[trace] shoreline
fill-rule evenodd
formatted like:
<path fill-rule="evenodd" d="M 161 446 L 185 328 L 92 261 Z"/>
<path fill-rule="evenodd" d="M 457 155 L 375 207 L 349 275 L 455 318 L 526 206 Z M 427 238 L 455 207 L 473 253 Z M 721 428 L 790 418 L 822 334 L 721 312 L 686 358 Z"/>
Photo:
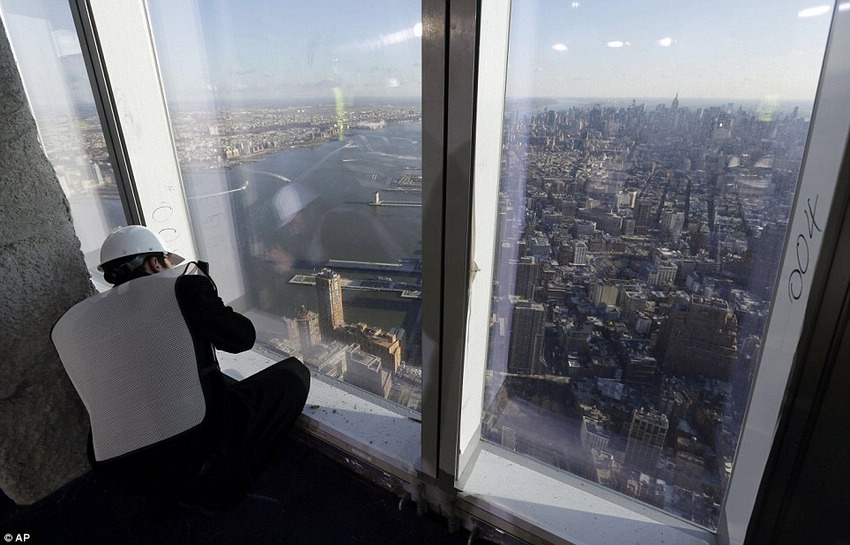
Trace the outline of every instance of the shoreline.
<path fill-rule="evenodd" d="M 212 162 L 193 162 L 185 163 L 178 161 L 181 170 L 191 171 L 208 170 L 219 168 L 225 168 L 229 169 L 247 163 L 262 162 L 267 156 L 290 150 L 324 145 L 339 138 L 335 136 L 308 142 L 300 142 L 286 145 L 261 151 L 248 155 L 242 155 L 237 158 L 225 159 L 223 164 L 219 164 Z M 390 128 L 394 125 L 406 124 L 410 123 L 421 122 L 421 118 L 416 120 L 405 119 L 388 122 L 382 129 Z M 347 139 L 355 135 L 350 131 L 343 139 Z M 376 131 L 368 129 L 363 129 L 367 134 Z M 421 169 L 421 167 L 416 168 L 406 167 L 406 169 L 417 170 Z"/>

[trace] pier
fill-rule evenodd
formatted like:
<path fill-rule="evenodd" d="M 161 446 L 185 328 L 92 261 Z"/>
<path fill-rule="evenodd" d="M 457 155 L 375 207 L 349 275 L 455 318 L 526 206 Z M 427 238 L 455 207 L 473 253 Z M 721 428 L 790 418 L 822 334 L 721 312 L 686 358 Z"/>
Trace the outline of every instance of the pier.
<path fill-rule="evenodd" d="M 356 279 L 340 278 L 340 287 L 344 290 L 374 292 L 393 292 L 398 293 L 400 297 L 411 299 L 421 299 L 421 286 L 414 284 L 402 282 L 396 282 L 389 279 Z M 295 276 L 288 282 L 291 284 L 307 286 L 315 286 L 316 282 L 315 275 L 304 275 L 300 274 Z"/>
<path fill-rule="evenodd" d="M 375 192 L 373 199 L 369 204 L 371 206 L 381 206 L 404 207 L 422 207 L 421 201 L 420 203 L 402 201 L 388 201 L 382 200 L 380 196 L 380 192 Z"/>
<path fill-rule="evenodd" d="M 403 259 L 396 263 L 367 262 L 363 261 L 339 260 L 331 259 L 323 266 L 336 270 L 342 270 L 365 271 L 396 274 L 418 275 L 422 272 L 420 259 Z"/>

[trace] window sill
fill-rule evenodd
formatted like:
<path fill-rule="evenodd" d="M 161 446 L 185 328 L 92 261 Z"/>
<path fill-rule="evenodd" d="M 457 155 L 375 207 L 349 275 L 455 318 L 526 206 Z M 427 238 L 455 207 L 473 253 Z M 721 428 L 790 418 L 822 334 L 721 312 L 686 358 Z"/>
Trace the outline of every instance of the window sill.
<path fill-rule="evenodd" d="M 459 504 L 476 517 L 503 527 L 493 517 L 551 543 L 609 544 L 614 543 L 704 545 L 713 545 L 717 542 L 713 533 L 602 488 L 495 446 L 483 443 L 469 475 L 458 494 Z M 353 393 L 349 386 L 313 372 L 312 389 L 299 424 L 308 432 L 346 451 L 365 462 L 386 470 L 417 476 L 421 465 L 420 424 L 401 409 L 397 410 Z M 273 364 L 276 356 L 256 349 L 242 354 L 217 353 L 222 371 L 237 379 L 245 378 Z"/>
<path fill-rule="evenodd" d="M 622 543 L 651 544 L 713 545 L 717 541 L 713 533 L 590 483 L 544 466 L 495 446 L 482 443 L 480 453 L 458 496 L 465 503 L 495 516 L 534 535 L 553 543 L 600 544 Z"/>
<path fill-rule="evenodd" d="M 367 462 L 387 470 L 394 469 L 416 477 L 421 467 L 421 424 L 404 411 L 375 402 L 355 393 L 352 387 L 319 374 L 311 370 L 312 380 L 310 393 L 299 423 L 306 431 L 338 447 Z M 223 373 L 239 380 L 245 378 L 271 365 L 280 358 L 273 354 L 266 355 L 259 348 L 239 354 L 216 353 Z"/>

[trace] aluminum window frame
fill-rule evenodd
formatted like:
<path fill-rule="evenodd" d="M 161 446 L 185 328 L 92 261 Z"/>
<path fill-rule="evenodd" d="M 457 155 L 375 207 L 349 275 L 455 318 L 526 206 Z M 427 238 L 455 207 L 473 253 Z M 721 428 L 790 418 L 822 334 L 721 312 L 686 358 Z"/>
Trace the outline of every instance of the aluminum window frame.
<path fill-rule="evenodd" d="M 788 407 L 797 403 L 796 399 L 786 397 L 793 385 L 792 376 L 803 366 L 822 366 L 828 357 L 828 349 L 844 333 L 833 328 L 816 327 L 825 323 L 837 324 L 844 295 L 840 284 L 828 283 L 834 268 L 841 265 L 835 261 L 839 232 L 850 192 L 840 182 L 841 167 L 845 157 L 850 129 L 850 111 L 846 107 L 846 94 L 850 87 L 850 10 L 840 8 L 841 3 L 837 0 L 833 7 L 831 25 L 797 190 L 788 228 L 780 271 L 777 280 L 774 303 L 764 337 L 764 346 L 753 385 L 718 531 L 718 537 L 722 543 L 743 543 L 753 514 L 757 495 L 778 429 L 788 417 Z M 793 242 L 802 235 L 808 235 L 809 262 L 814 264 L 811 281 L 803 285 L 799 298 L 786 296 L 794 289 L 791 283 L 801 269 Z M 817 219 L 815 204 L 823 209 L 821 238 L 813 237 L 818 231 L 812 227 L 812 215 Z M 793 335 L 791 344 L 782 334 L 790 329 Z M 774 353 L 769 366 L 762 363 Z M 820 199 L 811 200 L 813 195 L 821 195 Z"/>
<path fill-rule="evenodd" d="M 68 0 L 77 26 L 92 87 L 96 90 L 96 101 L 111 135 L 116 156 L 124 158 L 126 189 L 121 195 L 130 223 L 145 224 L 155 229 L 172 228 L 189 235 L 189 247 L 173 248 L 189 261 L 197 254 L 176 152 L 176 147 L 158 64 L 146 0 Z M 423 237 L 423 377 L 422 436 L 421 459 L 399 461 L 397 469 L 409 478 L 434 480 L 438 473 L 439 414 L 442 300 L 441 236 Z M 432 78 L 423 84 L 423 159 L 434 167 L 427 169 L 428 183 L 423 184 L 423 232 L 442 233 L 444 191 L 442 161 L 445 145 L 445 97 L 444 78 Z M 446 6 L 443 2 L 427 1 L 423 3 L 423 72 L 442 74 L 446 63 Z M 173 205 L 175 212 L 168 225 L 156 225 L 153 209 L 163 204 Z M 144 166 L 156 163 L 165 164 L 158 179 Z M 151 181 L 159 179 L 180 181 L 168 184 L 166 195 Z M 142 138 L 156 146 L 141 146 Z M 398 413 L 404 417 L 409 412 L 400 407 Z M 127 62 L 132 64 L 135 74 L 126 69 Z M 166 198 L 174 202 L 163 203 Z"/>
<path fill-rule="evenodd" d="M 797 190 L 787 232 L 770 319 L 765 334 L 765 343 L 780 344 L 782 349 L 771 354 L 763 348 L 761 362 L 770 357 L 771 366 L 761 365 L 753 383 L 734 468 L 715 537 L 717 543 L 743 543 L 750 520 L 754 514 L 755 497 L 762 479 L 783 407 L 795 402 L 791 399 L 784 399 L 792 366 L 799 349 L 811 346 L 830 346 L 838 333 L 832 329 L 816 331 L 814 320 L 825 312 L 837 319 L 839 309 L 833 307 L 843 300 L 843 292 L 824 293 L 835 247 L 836 230 L 840 225 L 848 191 L 839 184 L 838 176 L 850 128 L 850 113 L 846 108 L 846 93 L 850 86 L 850 11 L 836 0 L 832 10 L 832 20 Z M 826 227 L 821 239 L 811 243 L 810 256 L 815 271 L 798 297 L 786 303 L 780 302 L 790 275 L 799 268 L 791 242 L 804 229 L 809 232 L 806 195 L 813 190 L 820 192 L 818 221 Z M 458 487 L 462 489 L 473 470 L 480 446 L 461 444 L 458 437 L 455 452 L 471 451 L 457 467 Z M 621 496 L 611 496 L 599 485 L 598 494 L 606 497 L 619 506 L 637 505 L 637 501 Z M 504 112 L 484 109 L 480 100 L 477 115 L 485 120 L 500 116 Z M 487 36 L 494 29 L 483 26 L 477 42 L 499 42 L 499 36 Z M 522 460 L 506 450 L 488 446 L 489 451 L 502 452 L 505 459 Z M 557 475 L 528 458 L 527 467 L 537 466 L 540 472 Z M 481 55 L 487 55 L 494 50 L 490 47 L 481 47 Z M 527 513 L 508 513 L 507 516 L 533 517 Z M 659 510 L 656 519 L 662 520 L 670 515 Z M 500 2 L 482 3 L 489 11 Z M 474 240 L 471 246 L 476 247 L 488 241 Z M 572 479 L 562 473 L 561 482 L 568 482 Z M 460 389 L 480 387 L 464 383 Z M 476 169 L 484 161 L 476 157 Z M 497 155 L 488 159 L 492 162 L 500 161 Z M 597 486 L 589 483 L 582 491 Z M 693 524 L 694 531 L 704 530 Z M 570 535 L 560 536 L 568 542 Z"/>
<path fill-rule="evenodd" d="M 125 0 L 118 2 L 99 0 L 69 0 L 83 49 L 99 112 L 102 110 L 109 144 L 122 172 L 122 200 L 129 222 L 143 224 L 159 233 L 169 248 L 189 261 L 197 258 L 197 249 L 182 180 L 152 38 L 148 22 L 147 6 L 143 0 Z"/>
<path fill-rule="evenodd" d="M 109 81 L 89 6 L 87 0 L 69 0 L 69 5 L 77 32 L 96 107 L 104 134 L 108 153 L 113 163 L 113 168 L 127 224 L 144 224 L 140 201 L 137 193 L 115 101 Z"/>
<path fill-rule="evenodd" d="M 427 178 L 423 192 L 423 395 L 421 439 L 422 462 L 421 477 L 435 479 L 443 490 L 461 489 L 480 452 L 480 432 L 463 428 L 464 401 L 478 376 L 470 363 L 477 351 L 469 348 L 469 336 L 480 330 L 481 303 L 469 296 L 476 283 L 473 267 L 490 266 L 476 258 L 487 243 L 478 239 L 484 214 L 475 214 L 475 172 L 484 168 L 478 161 L 476 120 L 495 113 L 479 101 L 478 65 L 499 66 L 500 60 L 485 57 L 497 50 L 479 44 L 507 42 L 507 36 L 498 35 L 503 26 L 480 26 L 490 15 L 489 9 L 505 9 L 505 3 L 486 3 L 474 0 L 423 0 L 423 73 L 437 76 L 423 79 L 423 173 Z M 135 151 L 126 120 L 133 116 L 122 108 L 123 85 L 108 68 L 121 57 L 99 32 L 111 24 L 97 0 L 69 0 L 77 24 L 95 98 L 122 189 L 121 196 L 129 221 L 143 224 L 148 210 L 135 184 L 136 166 L 146 160 Z M 842 160 L 850 122 L 837 107 L 850 62 L 846 43 L 837 41 L 841 32 L 850 37 L 850 12 L 839 10 L 837 1 L 816 104 L 817 121 L 813 118 L 809 136 L 813 138 L 821 123 L 844 125 L 844 134 L 834 127 L 824 139 L 840 139 Z M 810 344 L 814 342 L 813 325 L 819 310 L 827 311 L 832 293 L 826 293 L 826 274 L 836 237 L 825 232 L 819 251 L 817 272 L 804 299 L 809 307 L 799 326 Z M 753 508 L 726 502 L 716 540 L 721 543 L 742 543 Z M 770 439 L 755 439 L 746 430 L 738 445 L 742 455 L 750 457 L 740 446 L 751 441 L 758 447 L 743 470 L 751 474 L 749 480 L 759 484 L 773 437 L 771 430 L 760 430 L 761 435 Z M 778 421 L 785 387 L 772 386 L 764 409 L 767 421 Z M 793 233 L 800 224 L 801 196 L 805 180 L 803 172 L 788 233 Z M 746 505 L 745 483 L 733 476 L 729 489 L 730 498 L 740 494 Z M 767 379 L 760 370 L 752 398 L 760 405 Z M 157 136 L 170 150 L 176 164 L 171 128 L 160 130 Z M 816 152 L 807 151 L 804 161 L 805 176 L 825 176 L 812 172 Z M 846 195 L 837 195 L 825 225 L 837 223 L 837 208 Z M 786 240 L 781 279 L 794 268 Z M 145 4 L 143 0 L 121 0 L 122 10 Z M 751 430 L 756 427 L 756 414 L 748 410 L 746 421 Z M 744 523 L 726 512 L 734 505 Z M 531 527 L 527 534 L 552 537 Z M 167 117 L 165 101 L 161 94 L 160 106 Z M 634 507 L 634 502 L 621 498 L 623 505 Z M 522 513 L 510 513 L 504 516 L 522 518 Z M 757 486 L 751 490 L 753 503 Z M 487 516 L 476 508 L 475 515 Z M 787 376 L 777 384 L 787 384 Z"/>

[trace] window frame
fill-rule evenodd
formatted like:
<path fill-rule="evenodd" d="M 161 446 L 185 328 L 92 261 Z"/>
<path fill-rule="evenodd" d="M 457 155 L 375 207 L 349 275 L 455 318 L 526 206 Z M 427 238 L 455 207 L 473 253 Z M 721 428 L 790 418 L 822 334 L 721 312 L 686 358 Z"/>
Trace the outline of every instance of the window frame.
<path fill-rule="evenodd" d="M 422 0 L 422 66 L 424 75 L 422 85 L 423 177 L 423 396 L 421 434 L 421 464 L 417 476 L 451 493 L 462 490 L 480 455 L 480 417 L 471 431 L 464 415 L 470 399 L 477 398 L 483 379 L 478 350 L 470 344 L 471 336 L 480 334 L 482 321 L 489 313 L 489 304 L 472 295 L 493 271 L 474 271 L 491 268 L 493 248 L 481 236 L 480 221 L 496 221 L 480 211 L 477 215 L 475 173 L 485 171 L 488 157 L 479 157 L 478 152 L 493 153 L 491 144 L 476 131 L 504 113 L 477 89 L 500 84 L 491 68 L 499 65 L 498 51 L 506 51 L 508 36 L 499 36 L 510 10 L 510 0 L 487 2 L 472 0 Z M 105 16 L 105 0 L 68 0 L 77 25 L 86 64 L 129 223 L 145 223 L 152 205 L 161 195 L 145 196 L 136 178 L 146 176 L 142 171 L 146 161 L 170 153 L 179 178 L 171 126 L 158 127 L 155 138 L 161 145 L 148 156 L 142 155 L 132 129 L 133 111 L 122 101 L 130 90 L 126 80 L 108 67 L 124 55 L 106 35 L 111 19 Z M 772 378 L 770 392 L 764 393 L 766 379 L 760 371 L 751 394 L 756 403 L 765 403 L 764 412 L 747 411 L 746 429 L 739 442 L 739 455 L 745 442 L 756 447 L 747 467 L 747 484 L 733 475 L 727 494 L 741 499 L 741 503 L 726 502 L 716 537 L 718 543 L 742 543 L 777 426 L 764 430 L 764 422 L 776 424 L 790 400 L 783 400 L 788 378 Z M 850 64 L 846 39 L 839 43 L 840 31 L 850 37 L 850 14 L 836 2 L 823 70 L 810 131 L 810 140 L 816 133 L 816 123 L 843 124 L 844 135 L 834 127 L 825 138 L 841 142 L 838 163 L 842 160 L 850 121 L 840 115 L 841 74 Z M 837 234 L 825 231 L 816 254 L 818 265 L 805 297 L 799 298 L 808 308 L 799 322 L 800 347 L 835 341 L 837 332 L 815 334 L 814 327 L 819 312 L 836 312 L 827 284 Z M 808 165 L 816 156 L 808 143 L 778 283 L 793 269 L 787 242 L 806 217 L 799 217 L 804 176 L 817 176 Z M 154 55 L 145 64 L 146 77 L 155 79 L 158 94 L 149 104 L 169 118 Z M 468 512 L 504 526 L 523 519 L 524 513 L 493 514 L 468 502 Z M 848 196 L 847 191 L 835 193 L 825 225 L 833 228 Z M 554 536 L 531 526 L 522 534 L 547 539 Z M 140 5 L 146 15 L 145 0 L 121 1 L 121 9 Z M 635 509 L 635 501 L 617 497 L 612 502 Z M 147 33 L 148 44 L 139 46 L 148 54 L 153 52 L 152 37 Z M 184 251 L 194 258 L 194 239 Z M 179 221 L 188 226 L 188 211 L 184 205 L 185 217 Z M 479 259 L 489 251 L 490 261 Z M 790 357 L 784 366 L 790 371 Z M 736 513 L 727 513 L 733 505 Z"/>
<path fill-rule="evenodd" d="M 87 0 L 69 0 L 70 9 L 76 28 L 95 104 L 104 134 L 108 154 L 113 163 L 113 168 L 125 216 L 125 221 L 129 224 L 144 224 L 139 197 L 136 191 L 132 173 L 113 93 L 105 69 L 105 62 L 102 56 L 89 6 Z"/>
<path fill-rule="evenodd" d="M 87 44 L 84 52 L 87 68 L 91 66 L 90 79 L 97 83 L 96 102 L 103 102 L 98 108 L 103 110 L 112 149 L 124 173 L 122 200 L 130 222 L 143 224 L 161 234 L 169 249 L 191 261 L 196 259 L 198 254 L 182 180 L 151 34 L 147 24 L 148 16 L 146 2 L 139 0 L 116 2 L 97 0 L 82 0 L 71 5 L 81 42 Z"/>
<path fill-rule="evenodd" d="M 797 189 L 789 223 L 775 294 L 775 300 L 765 333 L 763 350 L 757 373 L 752 386 L 743 428 L 737 449 L 735 467 L 730 481 L 718 530 L 718 537 L 722 543 L 743 543 L 756 510 L 756 498 L 770 462 L 771 450 L 779 440 L 797 440 L 785 433 L 794 405 L 812 403 L 795 392 L 800 374 L 809 369 L 824 368 L 829 357 L 829 347 L 840 341 L 843 331 L 836 328 L 847 286 L 834 279 L 842 277 L 838 240 L 850 192 L 845 184 L 841 184 L 842 164 L 846 159 L 850 134 L 850 112 L 846 107 L 846 92 L 850 85 L 850 10 L 844 9 L 837 0 L 833 7 L 831 24 Z M 792 274 L 801 269 L 791 243 L 802 234 L 808 236 L 814 268 L 810 282 L 804 285 L 799 299 L 788 298 Z M 812 227 L 810 213 L 816 216 L 811 199 L 812 193 L 827 198 L 813 201 L 826 212 L 820 225 L 823 230 L 819 240 L 810 235 L 818 231 Z M 772 345 L 783 348 L 769 366 L 762 363 Z M 793 331 L 792 343 L 787 343 L 780 332 Z"/>
<path fill-rule="evenodd" d="M 103 119 L 113 135 L 117 156 L 126 158 L 128 190 L 120 196 L 128 210 L 128 223 L 143 224 L 155 229 L 172 228 L 188 234 L 190 247 L 171 247 L 189 261 L 197 255 L 175 144 L 155 47 L 146 0 L 68 0 L 76 22 L 78 35 L 86 40 L 84 55 L 92 87 L 98 86 L 99 107 L 104 111 Z M 379 452 L 370 459 L 374 462 L 381 461 L 387 470 L 395 469 L 408 478 L 432 481 L 437 478 L 439 403 L 440 376 L 439 372 L 440 346 L 439 340 L 442 311 L 442 276 L 439 237 L 423 238 L 423 342 L 423 397 L 421 435 L 432 439 L 421 441 L 421 453 L 419 459 L 397 460 L 391 454 L 383 461 Z M 445 99 L 442 93 L 443 79 L 435 78 L 426 82 L 428 101 L 423 100 L 423 161 L 439 162 L 444 154 Z M 441 2 L 423 2 L 423 66 L 431 73 L 442 73 L 445 65 L 446 40 L 445 7 Z M 433 203 L 423 215 L 423 230 L 442 232 L 443 170 L 435 168 L 427 170 L 431 182 L 423 185 L 423 203 Z M 158 222 L 151 212 L 167 198 L 175 210 L 172 219 Z M 314 431 L 333 444 L 345 447 L 339 433 L 323 433 L 317 426 Z M 155 182 L 160 179 L 179 180 L 180 184 L 169 184 L 169 195 Z M 361 454 L 369 448 L 352 437 L 348 445 Z M 157 156 L 165 166 L 159 170 L 143 168 L 156 162 Z M 410 418 L 408 409 L 398 408 L 396 412 L 400 418 Z M 342 386 L 340 400 L 350 395 L 349 388 Z M 128 58 L 132 59 L 133 70 L 124 70 Z M 246 355 L 246 362 L 252 362 L 258 355 Z M 373 403 L 369 395 L 363 394 L 366 403 Z M 156 146 L 142 145 L 146 142 L 155 142 Z M 399 432 L 407 437 L 406 427 Z"/>
<path fill-rule="evenodd" d="M 770 367 L 761 365 L 751 387 L 750 399 L 737 449 L 735 468 L 727 490 L 715 539 L 717 543 L 744 543 L 747 527 L 755 513 L 755 497 L 764 474 L 776 429 L 792 401 L 783 399 L 789 387 L 792 366 L 813 365 L 812 360 L 795 362 L 795 355 L 800 348 L 817 345 L 830 346 L 840 332 L 815 328 L 814 320 L 825 312 L 834 320 L 820 323 L 837 323 L 838 309 L 834 307 L 843 300 L 843 294 L 836 290 L 824 297 L 824 290 L 835 250 L 836 234 L 849 193 L 837 182 L 850 128 L 850 115 L 845 108 L 846 96 L 841 93 L 849 88 L 850 57 L 847 53 L 850 33 L 850 12 L 837 1 L 831 13 L 832 19 L 803 160 L 774 292 L 777 300 L 787 292 L 785 282 L 798 265 L 789 243 L 804 229 L 808 231 L 806 205 L 802 196 L 812 190 L 820 191 L 819 212 L 827 211 L 820 219 L 827 227 L 820 240 L 811 243 L 811 259 L 815 270 L 800 296 L 787 304 L 773 305 L 764 338 L 765 344 L 782 344 L 782 350 L 774 354 Z M 454 447 L 457 452 L 470 451 L 465 457 L 457 459 L 456 486 L 462 490 L 473 471 L 481 445 L 462 444 L 458 438 Z M 483 97 L 479 96 L 477 116 L 489 120 L 504 113 L 482 106 Z M 499 43 L 499 37 L 487 35 L 498 30 L 483 25 L 477 42 Z M 500 447 L 488 445 L 487 450 L 501 453 L 505 459 L 517 461 L 524 459 Z M 498 20 L 499 4 L 510 0 L 482 3 L 489 15 Z M 610 501 L 619 506 L 637 505 L 636 500 L 614 495 Z M 540 472 L 556 475 L 527 457 L 527 467 L 537 466 Z M 465 382 L 460 389 L 479 389 L 480 385 Z M 494 46 L 480 48 L 481 55 L 491 54 Z M 476 168 L 479 172 L 485 160 L 475 156 Z M 474 240 L 471 247 L 487 244 L 487 240 Z M 572 478 L 563 473 L 559 481 L 568 483 Z M 659 510 L 657 520 L 671 516 Z M 601 486 L 589 484 L 600 489 L 598 495 L 606 495 Z M 488 76 L 482 72 L 478 85 Z M 490 159 L 499 162 L 500 152 Z M 700 527 L 693 525 L 694 531 L 702 531 Z M 477 216 L 476 221 L 479 226 L 482 218 Z M 790 328 L 790 339 L 784 337 Z"/>

